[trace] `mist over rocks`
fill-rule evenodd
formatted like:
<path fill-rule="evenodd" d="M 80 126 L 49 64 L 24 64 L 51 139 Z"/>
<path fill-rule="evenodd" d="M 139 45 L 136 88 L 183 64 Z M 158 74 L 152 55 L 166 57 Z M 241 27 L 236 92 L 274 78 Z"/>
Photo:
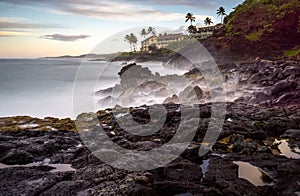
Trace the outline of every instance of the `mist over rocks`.
<path fill-rule="evenodd" d="M 231 100 L 235 99 L 234 91 L 237 89 L 236 80 L 237 69 L 231 69 L 237 65 L 229 66 L 223 66 L 221 70 L 215 70 L 210 67 L 211 62 L 202 62 L 201 71 L 196 68 L 194 68 L 181 75 L 174 74 L 161 76 L 157 73 L 153 74 L 148 68 L 133 63 L 122 67 L 119 73 L 120 83 L 114 86 L 106 89 L 101 89 L 94 94 L 100 98 L 99 103 L 100 108 L 114 107 L 114 105 L 129 106 L 136 106 L 144 104 L 168 103 L 166 99 L 175 95 L 179 97 L 186 90 L 192 88 L 193 92 L 188 93 L 184 98 L 186 103 L 203 103 L 211 101 L 211 90 L 216 98 L 221 95 L 227 93 L 228 99 Z M 218 87 L 223 84 L 224 79 L 228 89 Z M 220 71 L 224 78 L 219 78 Z M 191 98 L 192 94 L 195 98 Z"/>
<path fill-rule="evenodd" d="M 244 62 L 239 64 L 233 63 L 219 66 L 219 70 L 215 70 L 209 68 L 209 63 L 203 64 L 204 68 L 201 71 L 196 68 L 194 68 L 182 75 L 171 75 L 161 76 L 158 74 L 153 74 L 149 69 L 136 64 L 130 64 L 123 67 L 119 73 L 120 77 L 120 84 L 117 84 L 113 87 L 106 89 L 100 90 L 95 94 L 101 97 L 99 103 L 101 108 L 114 107 L 114 105 L 129 106 L 136 106 L 144 104 L 167 103 L 178 103 L 177 98 L 173 95 L 177 96 L 182 103 L 207 103 L 218 99 L 218 96 L 226 95 L 226 101 L 242 100 L 257 104 L 267 104 L 271 101 L 274 104 L 283 104 L 289 101 L 297 102 L 297 97 L 299 97 L 299 80 L 297 77 L 297 68 L 300 65 L 294 61 L 273 61 L 258 59 L 254 61 Z M 224 87 L 213 87 L 223 80 Z M 216 76 L 218 71 L 221 73 L 223 78 L 221 79 Z M 203 77 L 207 72 L 210 77 Z M 187 92 L 189 88 L 191 92 Z"/>
<path fill-rule="evenodd" d="M 106 100 L 112 97 L 113 100 L 112 105 L 105 105 L 101 108 L 112 107 L 117 104 L 122 106 L 126 106 L 148 104 L 152 104 L 162 102 L 166 97 L 170 96 L 175 93 L 178 93 L 177 90 L 183 88 L 191 83 L 189 79 L 183 76 L 173 75 L 160 76 L 158 73 L 154 74 L 148 69 L 134 63 L 125 66 L 120 70 L 119 74 L 120 80 L 120 84 L 116 84 L 114 87 L 102 90 L 97 91 L 96 95 L 104 97 L 99 102 L 104 104 Z"/>

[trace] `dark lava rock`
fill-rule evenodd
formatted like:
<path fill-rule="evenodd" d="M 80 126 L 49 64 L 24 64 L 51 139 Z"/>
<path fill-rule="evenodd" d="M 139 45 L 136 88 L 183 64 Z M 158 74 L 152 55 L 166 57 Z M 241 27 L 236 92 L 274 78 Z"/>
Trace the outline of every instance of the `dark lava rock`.
<path fill-rule="evenodd" d="M 173 95 L 171 96 L 173 97 L 169 97 L 165 99 L 163 103 L 166 104 L 179 104 L 179 97 L 175 94 Z"/>
<path fill-rule="evenodd" d="M 143 136 L 137 136 L 126 132 L 117 124 L 131 115 L 138 124 L 146 124 L 150 121 L 149 106 L 130 108 L 116 108 L 120 112 L 129 112 L 124 116 L 115 116 L 111 109 L 99 111 L 97 115 L 83 114 L 78 117 L 83 119 L 78 125 L 89 129 L 84 131 L 92 140 L 84 140 L 88 146 L 92 146 L 96 149 L 108 142 L 96 140 L 100 134 L 107 134 L 110 139 L 124 148 L 147 151 L 160 147 L 172 139 L 181 123 L 181 114 L 184 110 L 188 115 L 193 108 L 199 108 L 199 122 L 195 136 L 189 147 L 177 158 L 166 165 L 152 170 L 135 172 L 114 168 L 98 159 L 85 145 L 81 140 L 86 135 L 66 130 L 62 131 L 43 131 L 42 120 L 35 119 L 35 123 L 39 121 L 41 130 L 0 131 L 1 148 L 0 163 L 0 177 L 5 180 L 0 180 L 0 192 L 4 195 L 58 195 L 62 194 L 73 195 L 171 195 L 181 194 L 202 195 L 242 195 L 246 193 L 252 195 L 292 195 L 299 190 L 299 177 L 300 159 L 289 159 L 282 155 L 274 143 L 276 138 L 281 137 L 289 138 L 290 144 L 295 148 L 300 146 L 300 141 L 298 136 L 300 119 L 300 105 L 292 105 L 264 107 L 260 105 L 251 105 L 244 103 L 227 103 L 224 125 L 217 141 L 203 158 L 198 155 L 200 145 L 208 146 L 208 143 L 202 143 L 211 119 L 211 104 L 188 106 L 172 104 L 163 105 L 167 112 L 166 120 L 160 130 L 151 135 Z M 234 163 L 236 161 L 243 161 L 258 167 L 270 177 L 273 184 L 268 186 L 256 186 L 246 179 L 239 177 L 239 166 Z M 8 130 L 10 126 L 16 126 L 25 119 L 29 122 L 34 120 L 30 118 L 1 118 L 6 124 L 0 124 L 0 130 Z M 197 120 L 188 116 L 184 119 L 189 122 Z M 98 127 L 102 125 L 106 127 L 101 133 Z M 186 130 L 194 128 L 186 124 Z M 48 126 L 60 120 L 54 120 Z M 59 165 L 61 170 L 55 171 Z M 73 170 L 65 170 L 70 166 Z"/>
<path fill-rule="evenodd" d="M 300 129 L 289 129 L 285 131 L 283 135 L 281 135 L 281 137 L 286 138 L 295 138 L 300 139 Z"/>
<path fill-rule="evenodd" d="M 6 152 L 5 156 L 4 156 L 0 159 L 0 163 L 1 162 L 5 164 L 25 164 L 33 162 L 35 160 L 34 156 L 27 152 L 28 151 L 17 149 L 12 149 L 7 152 Z"/>
<path fill-rule="evenodd" d="M 71 180 L 67 181 L 61 181 L 56 184 L 42 193 L 41 195 L 47 196 L 45 195 L 53 195 L 53 193 L 58 193 L 62 195 L 75 195 L 79 194 L 80 195 L 82 191 L 90 186 L 92 184 L 88 181 L 81 180 L 73 181 L 75 180 Z"/>
<path fill-rule="evenodd" d="M 288 90 L 293 90 L 297 88 L 297 83 L 293 81 L 279 81 L 279 82 L 275 84 L 273 88 L 271 90 L 271 95 L 276 95 Z"/>
<path fill-rule="evenodd" d="M 154 77 L 154 76 L 148 68 L 144 68 L 140 65 L 136 65 L 135 63 L 131 64 L 130 64 L 122 68 L 118 75 L 120 75 L 121 82 L 120 82 L 122 86 L 126 88 L 127 86 L 131 87 L 134 83 L 134 85 L 140 81 L 140 80 L 142 81 L 146 79 L 150 79 Z"/>
<path fill-rule="evenodd" d="M 287 68 L 286 66 L 282 73 L 283 74 L 286 76 L 292 75 L 299 76 L 300 74 L 300 67 L 291 66 L 287 66 Z"/>
<path fill-rule="evenodd" d="M 179 99 L 182 103 L 191 102 L 196 103 L 203 99 L 204 98 L 204 94 L 203 90 L 199 87 L 197 86 L 193 87 L 191 86 L 187 86 L 183 91 L 179 93 Z"/>

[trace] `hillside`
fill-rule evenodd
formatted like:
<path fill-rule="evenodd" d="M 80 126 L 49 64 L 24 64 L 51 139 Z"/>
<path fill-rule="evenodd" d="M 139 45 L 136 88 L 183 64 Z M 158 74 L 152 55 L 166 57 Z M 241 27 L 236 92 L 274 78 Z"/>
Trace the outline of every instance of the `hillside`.
<path fill-rule="evenodd" d="M 236 59 L 251 58 L 255 58 L 257 57 L 270 59 L 279 58 L 286 58 L 299 59 L 300 51 L 300 0 L 246 0 L 224 19 L 225 27 L 208 39 L 203 41 L 203 44 L 211 51 L 217 50 L 231 56 Z"/>

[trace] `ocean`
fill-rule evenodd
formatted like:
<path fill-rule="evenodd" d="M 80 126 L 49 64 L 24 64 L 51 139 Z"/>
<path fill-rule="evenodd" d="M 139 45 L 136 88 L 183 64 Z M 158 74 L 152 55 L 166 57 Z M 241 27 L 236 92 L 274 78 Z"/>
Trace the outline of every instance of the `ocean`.
<path fill-rule="evenodd" d="M 80 85 L 80 89 L 85 89 L 80 93 L 75 95 L 84 97 L 89 96 L 96 98 L 94 92 L 101 89 L 112 87 L 119 82 L 119 78 L 117 74 L 124 65 L 120 62 L 114 62 L 110 63 L 103 61 L 84 61 L 81 59 L 0 59 L 0 117 L 26 115 L 34 117 L 43 118 L 48 116 L 62 118 L 68 117 L 74 119 L 78 113 L 73 113 L 73 90 L 75 78 L 77 80 L 77 86 Z M 185 71 L 173 70 L 164 69 L 161 62 L 149 62 L 140 64 L 144 67 L 148 67 L 153 73 L 157 72 L 162 75 L 173 74 L 181 74 Z M 80 75 L 78 78 L 77 73 L 80 68 Z M 99 108 L 95 108 L 95 111 L 89 111 L 94 113 Z"/>

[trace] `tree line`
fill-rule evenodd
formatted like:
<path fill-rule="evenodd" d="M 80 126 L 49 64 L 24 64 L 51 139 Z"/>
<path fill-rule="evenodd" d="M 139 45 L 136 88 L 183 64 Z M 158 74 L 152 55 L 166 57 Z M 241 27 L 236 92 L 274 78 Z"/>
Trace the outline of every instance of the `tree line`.
<path fill-rule="evenodd" d="M 196 22 L 196 17 L 191 13 L 188 13 L 186 14 L 186 18 L 185 22 L 191 21 L 190 22 L 191 25 L 188 27 L 188 31 L 189 33 L 193 33 L 197 32 L 197 30 L 196 26 L 193 25 L 193 22 Z M 219 9 L 218 9 L 216 14 L 219 16 L 217 17 L 221 16 L 221 23 L 223 23 L 223 17 L 227 15 L 225 11 L 225 8 L 223 7 L 219 7 Z M 212 19 L 210 17 L 206 17 L 206 20 L 205 18 L 204 23 L 207 26 L 211 26 L 209 25 L 213 24 Z"/>
<path fill-rule="evenodd" d="M 124 39 L 124 41 L 128 42 L 130 45 L 131 51 L 137 52 L 136 51 L 138 50 L 136 49 L 137 43 L 138 41 L 137 36 L 132 33 L 129 33 L 131 34 L 125 36 Z M 150 34 L 154 36 L 156 36 L 156 31 L 154 27 L 148 27 L 147 31 L 144 27 L 141 31 L 140 34 L 140 35 L 145 38 L 146 36 Z"/>

